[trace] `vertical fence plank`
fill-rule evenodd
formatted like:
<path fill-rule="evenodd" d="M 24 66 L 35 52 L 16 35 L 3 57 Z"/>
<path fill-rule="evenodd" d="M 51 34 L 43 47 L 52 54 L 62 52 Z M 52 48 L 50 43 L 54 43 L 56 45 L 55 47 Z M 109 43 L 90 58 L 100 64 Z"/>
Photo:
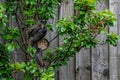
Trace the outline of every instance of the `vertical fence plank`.
<path fill-rule="evenodd" d="M 2 3 L 6 0 L 0 0 L 0 3 Z"/>
<path fill-rule="evenodd" d="M 56 37 L 58 33 L 57 32 L 53 32 L 49 30 L 47 32 L 46 36 L 45 37 L 50 43 L 49 43 L 49 49 L 54 50 L 57 47 L 59 46 L 59 38 L 58 37 Z M 55 27 L 58 20 L 58 15 L 54 17 L 54 19 L 51 19 L 48 21 L 48 24 L 53 24 L 54 27 Z M 58 80 L 59 77 L 58 71 L 55 71 L 55 79 Z M 58 14 L 58 9 L 56 9 L 56 14 Z M 56 38 L 55 37 L 56 37 Z M 55 39 L 54 38 L 55 38 Z M 52 41 L 51 40 L 52 40 Z"/>
<path fill-rule="evenodd" d="M 59 80 L 75 80 L 74 71 L 74 59 L 73 58 L 71 59 L 70 60 L 67 65 L 68 66 L 65 66 L 61 67 L 60 71 L 59 72 Z M 67 17 L 69 20 L 71 18 L 74 12 L 73 6 L 74 6 L 72 1 L 74 0 L 63 0 L 65 1 L 61 3 L 59 11 L 60 12 L 59 15 L 60 20 L 62 17 Z M 62 39 L 59 40 L 59 45 L 63 44 L 62 43 Z"/>
<path fill-rule="evenodd" d="M 17 49 L 14 49 L 16 50 L 12 53 L 13 59 L 14 57 L 14 62 L 19 62 L 20 63 L 25 61 L 26 59 L 25 60 L 25 55 L 21 48 Z M 24 76 L 24 73 L 20 71 L 19 71 L 15 73 L 14 72 L 15 78 L 15 80 L 23 80 Z M 14 27 L 18 26 L 18 23 L 17 25 L 15 18 L 14 20 L 10 14 L 9 19 L 9 27 L 15 28 Z M 21 26 L 23 26 L 22 23 L 21 24 L 20 22 Z M 21 43 L 22 43 L 20 40 L 18 41 Z"/>
<path fill-rule="evenodd" d="M 109 80 L 109 75 L 108 62 L 108 46 L 104 45 L 105 46 L 101 45 L 98 45 L 97 48 L 93 48 L 92 51 L 92 80 Z"/>
<path fill-rule="evenodd" d="M 23 51 L 19 48 L 20 49 L 15 49 L 13 53 L 12 51 L 12 54 L 11 54 L 13 58 L 13 63 L 18 62 L 24 62 L 25 60 L 25 55 Z M 18 26 L 15 19 L 12 18 L 12 15 L 9 15 L 8 19 L 9 21 L 7 27 L 16 28 L 14 27 Z M 19 71 L 13 74 L 16 76 L 14 76 L 15 80 L 23 80 L 24 76 L 24 73 Z M 18 41 L 21 43 L 22 43 L 20 40 Z M 21 24 L 20 22 L 21 26 L 24 26 Z"/>
<path fill-rule="evenodd" d="M 118 47 L 118 64 L 117 62 L 118 66 L 118 79 L 120 79 L 120 42 L 119 40 Z M 117 22 L 118 22 L 117 26 L 118 24 L 118 33 L 120 37 L 120 0 L 119 0 L 118 5 L 119 8 L 118 9 Z"/>
<path fill-rule="evenodd" d="M 91 55 L 92 61 L 92 80 L 109 80 L 109 75 L 108 60 L 108 46 L 106 45 L 97 45 L 97 48 L 92 48 L 92 52 L 91 50 L 92 54 L 92 57 Z M 108 8 L 108 0 L 103 1 L 105 2 L 99 2 L 98 5 L 98 11 L 103 10 Z M 102 41 L 106 38 L 105 37 L 103 33 L 102 32 L 100 36 L 98 36 L 98 38 L 101 42 Z"/>
<path fill-rule="evenodd" d="M 91 73 L 91 66 L 90 61 L 91 63 L 90 56 L 90 49 L 86 49 L 84 48 L 82 49 L 81 49 L 79 53 L 76 54 L 76 63 L 75 61 L 76 65 L 76 69 L 75 67 L 76 75 L 76 80 L 90 80 L 91 76 L 90 71 Z"/>
<path fill-rule="evenodd" d="M 21 49 L 16 49 L 11 55 L 14 59 L 13 58 L 14 62 L 18 62 L 16 61 L 21 62 L 25 60 L 24 54 Z M 7 27 L 13 27 L 13 28 L 17 26 L 16 21 L 12 19 L 12 18 L 11 14 L 8 18 L 9 24 L 8 22 Z M 15 80 L 23 80 L 23 78 L 24 74 L 22 72 L 18 72 L 14 74 L 15 76 Z M 4 0 L 0 0 L 0 3 L 4 3 L 6 1 Z"/>
<path fill-rule="evenodd" d="M 118 77 L 118 70 L 117 61 L 118 51 L 117 47 L 109 46 L 109 50 L 110 58 L 109 56 L 110 64 L 110 80 L 119 80 Z M 118 15 L 119 7 L 118 8 L 119 3 L 117 2 L 120 0 L 109 0 L 109 7 L 110 9 L 116 16 L 118 19 Z M 117 22 L 114 27 L 111 27 L 110 30 L 111 34 L 113 32 L 118 33 L 118 31 L 117 31 L 119 26 L 117 24 L 119 23 Z"/>

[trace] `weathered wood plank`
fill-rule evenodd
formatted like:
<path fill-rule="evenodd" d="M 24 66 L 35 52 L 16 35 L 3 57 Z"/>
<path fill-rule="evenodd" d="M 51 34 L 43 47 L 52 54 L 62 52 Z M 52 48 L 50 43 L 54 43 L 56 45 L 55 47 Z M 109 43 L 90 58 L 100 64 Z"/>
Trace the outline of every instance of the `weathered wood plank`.
<path fill-rule="evenodd" d="M 54 49 L 59 46 L 59 37 L 56 37 L 58 33 L 57 32 L 53 32 L 49 30 L 48 31 L 45 37 L 50 43 L 49 43 L 49 47 L 51 50 L 54 50 Z M 49 23 L 48 24 L 50 23 L 50 24 L 53 24 L 54 27 L 55 27 L 58 20 L 58 15 L 54 17 L 54 19 L 51 19 L 48 21 Z M 59 77 L 59 74 L 58 71 L 55 71 L 55 79 L 58 80 Z M 56 9 L 56 14 L 58 14 L 58 9 Z M 56 38 L 55 37 L 56 37 Z M 54 38 L 55 38 L 55 39 Z M 54 39 L 54 40 L 53 40 Z M 52 40 L 52 41 L 51 40 Z"/>
<path fill-rule="evenodd" d="M 5 2 L 5 0 L 0 0 L 0 4 L 1 3 Z"/>
<path fill-rule="evenodd" d="M 60 71 L 59 72 L 59 80 L 75 80 L 74 71 L 74 59 L 73 58 L 71 59 L 70 60 L 67 65 L 68 66 L 65 66 L 61 67 Z M 67 17 L 69 20 L 71 18 L 74 12 L 74 10 L 73 6 L 74 6 L 72 1 L 74 0 L 63 0 L 65 1 L 61 3 L 59 11 L 60 12 L 59 15 L 60 20 L 62 17 Z M 61 45 L 63 41 L 62 40 L 61 38 L 59 41 L 59 45 Z"/>
<path fill-rule="evenodd" d="M 91 55 L 92 59 L 92 80 L 109 80 L 109 75 L 108 62 L 108 48 L 105 44 L 104 46 L 102 45 L 98 45 L 98 47 L 97 48 L 93 48 L 92 51 L 92 57 Z"/>
<path fill-rule="evenodd" d="M 23 51 L 19 48 L 20 49 L 15 49 L 15 51 L 11 54 L 13 58 L 14 62 L 12 63 L 19 62 L 24 62 L 25 60 L 25 55 Z M 10 27 L 14 28 L 14 27 L 18 26 L 16 22 L 17 21 L 13 19 L 11 15 L 9 17 L 9 22 L 7 26 Z M 24 76 L 24 73 L 22 72 L 18 72 L 14 73 L 15 77 L 14 76 L 15 80 L 23 80 Z M 20 39 L 19 42 L 21 43 L 23 42 L 20 42 Z M 22 27 L 22 24 L 21 25 Z"/>
<path fill-rule="evenodd" d="M 58 46 L 59 43 L 57 42 L 60 41 L 58 40 L 58 37 L 56 37 L 58 33 L 57 32 L 52 32 L 52 31 L 48 30 L 47 34 L 46 35 L 45 37 L 48 39 L 48 41 L 50 41 L 49 46 L 50 49 L 53 49 Z M 50 24 L 53 24 L 53 26 L 56 26 L 56 22 L 57 22 L 58 18 L 56 17 L 54 19 L 50 20 Z M 53 40 L 54 37 L 55 39 Z M 56 12 L 57 13 L 57 12 Z M 56 38 L 55 37 L 56 37 Z M 51 40 L 52 40 L 52 41 Z"/>
<path fill-rule="evenodd" d="M 109 46 L 109 58 L 110 62 L 109 60 L 110 64 L 109 66 L 110 68 L 110 80 L 119 80 L 118 77 L 118 70 L 117 61 L 118 51 L 117 47 Z M 116 16 L 118 19 L 118 15 L 119 7 L 118 8 L 119 3 L 117 2 L 120 2 L 120 0 L 109 0 L 109 7 L 110 9 Z M 120 26 L 116 25 L 119 23 L 117 22 L 114 27 L 112 27 L 109 29 L 111 33 L 112 32 L 118 33 L 118 27 Z"/>
<path fill-rule="evenodd" d="M 76 54 L 76 63 L 75 61 L 76 65 L 76 69 L 75 67 L 76 75 L 76 80 L 92 80 L 90 79 L 91 77 L 91 73 L 90 75 L 91 71 L 91 66 L 90 61 L 91 63 L 90 56 L 90 49 L 86 49 L 84 48 L 82 49 L 81 49 L 79 53 Z"/>
<path fill-rule="evenodd" d="M 118 79 L 120 79 L 120 41 L 118 44 L 118 63 L 117 61 L 118 67 Z M 119 3 L 118 6 L 119 7 L 117 16 L 117 20 L 118 24 L 117 23 L 118 27 L 118 33 L 120 37 L 120 1 L 117 3 Z"/>
<path fill-rule="evenodd" d="M 63 0 L 65 1 L 60 4 L 59 16 L 60 20 L 62 17 L 67 17 L 69 19 L 73 16 L 74 12 L 74 7 L 73 0 Z"/>
<path fill-rule="evenodd" d="M 92 57 L 92 64 L 91 62 L 92 66 L 92 80 L 109 80 L 109 75 L 108 60 L 108 46 L 106 45 L 97 45 L 97 47 L 96 48 L 92 48 L 92 49 L 91 53 L 92 51 L 91 55 L 92 53 L 91 59 Z M 99 2 L 98 5 L 98 11 L 103 10 L 108 8 L 108 0 L 105 0 L 105 2 Z M 103 36 L 105 34 L 101 33 L 102 34 L 98 36 L 98 38 L 101 42 L 102 41 L 106 38 Z"/>

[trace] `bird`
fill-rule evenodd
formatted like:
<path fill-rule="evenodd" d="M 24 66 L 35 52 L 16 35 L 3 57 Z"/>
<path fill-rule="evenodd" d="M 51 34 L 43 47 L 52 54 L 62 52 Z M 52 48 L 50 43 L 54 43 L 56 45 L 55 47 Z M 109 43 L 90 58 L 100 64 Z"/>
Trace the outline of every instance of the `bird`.
<path fill-rule="evenodd" d="M 41 40 L 46 35 L 47 32 L 47 29 L 44 24 L 41 23 L 39 23 L 33 26 L 32 28 L 30 29 L 30 31 L 28 32 L 29 35 L 28 35 L 29 40 L 31 38 L 30 42 L 31 41 L 31 45 L 32 45 L 36 47 L 38 41 Z M 31 38 L 32 37 L 32 38 Z"/>

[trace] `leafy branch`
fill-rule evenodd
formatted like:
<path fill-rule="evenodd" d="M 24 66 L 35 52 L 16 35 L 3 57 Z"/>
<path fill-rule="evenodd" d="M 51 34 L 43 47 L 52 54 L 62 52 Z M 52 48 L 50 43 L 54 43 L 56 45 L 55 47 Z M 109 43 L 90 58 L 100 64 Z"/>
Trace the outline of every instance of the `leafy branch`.
<path fill-rule="evenodd" d="M 119 39 L 120 39 L 118 35 L 114 33 L 109 33 L 107 29 L 108 26 L 113 26 L 116 20 L 115 16 L 111 11 L 107 10 L 96 12 L 97 6 L 97 0 L 73 0 L 73 1 L 75 5 L 75 11 L 78 12 L 72 16 L 71 20 L 70 20 L 66 18 L 65 17 L 57 21 L 56 26 L 48 26 L 46 25 L 51 25 L 47 23 L 49 19 L 54 19 L 54 16 L 56 16 L 56 8 L 60 6 L 60 3 L 64 0 L 19 0 L 21 1 L 13 0 L 6 0 L 5 4 L 0 4 L 0 27 L 1 31 L 0 32 L 0 36 L 4 42 L 5 46 L 2 45 L 0 51 L 0 55 L 2 54 L 1 52 L 5 50 L 5 54 L 10 53 L 12 53 L 17 48 L 21 48 L 21 49 L 24 53 L 26 57 L 27 62 L 22 62 L 20 63 L 16 62 L 9 65 L 10 62 L 5 58 L 5 62 L 7 60 L 6 64 L 2 62 L 3 66 L 4 67 L 7 63 L 7 67 L 8 65 L 10 69 L 10 72 L 19 71 L 20 71 L 26 74 L 25 75 L 24 79 L 28 79 L 28 76 L 30 80 L 45 79 L 53 79 L 54 73 L 53 67 L 55 69 L 56 69 L 64 65 L 66 65 L 70 57 L 72 57 L 84 47 L 88 48 L 92 47 L 96 47 L 97 44 L 101 44 L 97 37 L 99 35 L 103 32 L 106 37 L 106 39 L 102 42 L 108 43 L 114 46 L 116 46 Z M 48 44 L 54 40 L 59 37 L 59 38 L 62 37 L 63 39 L 63 44 L 58 46 L 54 50 L 46 49 L 48 50 L 43 50 L 41 48 L 36 47 L 38 42 L 39 41 L 40 41 L 38 37 L 41 37 L 42 40 L 46 34 L 47 29 L 54 31 L 57 27 L 57 35 L 49 41 L 46 40 L 48 39 L 44 39 Z M 37 61 L 34 59 L 37 53 L 38 52 L 40 53 L 40 57 L 43 62 L 46 66 L 42 66 L 38 65 Z M 17 25 L 18 26 L 13 26 L 11 27 L 7 25 L 9 23 L 8 16 L 12 16 L 11 20 L 14 20 Z M 32 36 L 28 37 L 29 35 L 29 31 L 33 31 Z M 37 36 L 36 41 L 32 43 L 32 42 L 37 34 Z M 41 56 L 43 51 L 46 53 L 42 56 Z M 40 47 L 42 46 L 43 47 L 42 43 L 40 43 Z M 9 77 L 11 78 L 11 72 Z M 40 52 L 39 52 L 41 49 L 42 51 Z M 4 56 L 8 57 L 7 55 Z M 2 75 L 4 75 L 3 72 Z"/>

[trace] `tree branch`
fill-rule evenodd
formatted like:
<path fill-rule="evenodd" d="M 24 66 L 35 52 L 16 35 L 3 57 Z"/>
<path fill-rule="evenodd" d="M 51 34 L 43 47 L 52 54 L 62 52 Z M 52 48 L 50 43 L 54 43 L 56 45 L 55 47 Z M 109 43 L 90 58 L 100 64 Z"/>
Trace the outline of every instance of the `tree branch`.
<path fill-rule="evenodd" d="M 25 43 L 25 41 L 22 31 L 19 21 L 17 15 L 16 16 L 16 20 L 18 27 L 20 31 L 20 35 L 23 43 Z"/>
<path fill-rule="evenodd" d="M 26 26 L 27 26 L 17 13 L 18 12 L 15 13 L 18 18 L 21 22 L 23 24 Z"/>
<path fill-rule="evenodd" d="M 54 38 L 49 41 L 49 43 L 56 39 L 58 36 L 59 38 L 59 34 L 57 34 Z"/>
<path fill-rule="evenodd" d="M 67 54 L 68 54 L 73 43 L 73 39 L 72 39 L 69 46 L 65 55 L 62 60 L 63 62 L 67 56 Z"/>
<path fill-rule="evenodd" d="M 23 51 L 24 53 L 28 53 L 18 41 L 16 39 L 16 42 L 20 47 Z"/>
<path fill-rule="evenodd" d="M 20 3 L 18 3 L 20 6 L 21 14 L 23 19 L 22 22 L 22 23 L 26 24 L 24 23 L 25 19 L 25 15 L 24 14 L 23 15 L 24 11 L 23 1 L 22 0 L 18 1 Z M 25 39 L 24 37 L 26 44 L 28 44 L 28 34 L 27 33 L 28 29 L 28 25 L 25 25 L 24 28 L 24 33 Z"/>

